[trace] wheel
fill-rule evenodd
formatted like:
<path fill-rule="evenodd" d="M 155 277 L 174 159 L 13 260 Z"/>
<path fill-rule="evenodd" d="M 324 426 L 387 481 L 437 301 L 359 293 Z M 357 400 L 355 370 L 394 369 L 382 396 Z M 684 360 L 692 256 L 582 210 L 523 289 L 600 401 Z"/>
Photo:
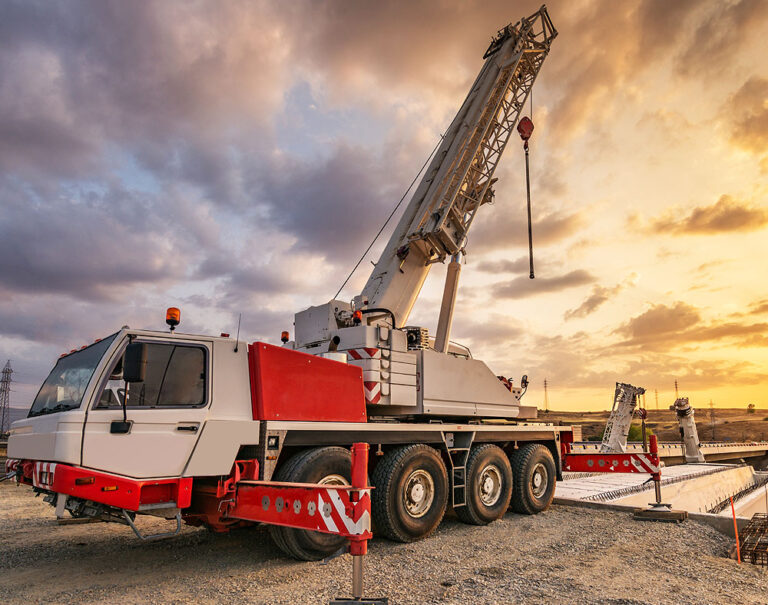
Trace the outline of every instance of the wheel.
<path fill-rule="evenodd" d="M 287 461 L 277 472 L 275 476 L 276 481 L 308 483 L 331 485 L 350 485 L 351 453 L 346 449 L 339 447 L 321 447 L 300 452 Z M 272 525 L 269 529 L 273 541 L 284 553 L 299 560 L 316 561 L 324 558 L 340 550 L 346 543 L 345 537 L 319 532 Z"/>
<path fill-rule="evenodd" d="M 448 492 L 448 480 L 446 468 L 439 453 L 435 449 L 423 444 L 401 446 L 387 453 L 376 467 L 371 478 L 374 489 L 372 493 L 372 514 L 377 531 L 394 541 L 411 542 L 424 538 L 431 534 L 440 524 L 446 509 Z"/>
<path fill-rule="evenodd" d="M 554 459 L 547 446 L 532 443 L 524 446 L 514 452 L 511 459 L 513 478 L 513 492 L 511 502 L 512 509 L 516 512 L 524 514 L 535 514 L 546 510 L 551 503 L 555 493 L 556 471 Z"/>
<path fill-rule="evenodd" d="M 509 459 L 501 448 L 490 443 L 472 448 L 466 464 L 467 487 L 466 492 L 466 505 L 455 509 L 456 514 L 462 522 L 475 525 L 485 525 L 502 517 L 508 509 L 512 492 L 513 476 Z"/>

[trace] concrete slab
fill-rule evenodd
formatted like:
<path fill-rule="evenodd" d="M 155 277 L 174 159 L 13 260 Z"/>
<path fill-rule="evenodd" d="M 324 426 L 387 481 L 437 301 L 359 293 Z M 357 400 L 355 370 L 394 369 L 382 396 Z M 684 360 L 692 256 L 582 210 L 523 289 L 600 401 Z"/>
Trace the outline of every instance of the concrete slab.
<path fill-rule="evenodd" d="M 649 475 L 629 473 L 602 473 L 589 476 L 582 476 L 572 479 L 567 479 L 558 483 L 556 489 L 556 497 L 597 501 L 615 501 L 625 496 L 654 489 Z M 662 473 L 662 487 L 698 476 L 712 474 L 737 467 L 733 465 L 717 464 L 688 464 L 663 468 Z"/>

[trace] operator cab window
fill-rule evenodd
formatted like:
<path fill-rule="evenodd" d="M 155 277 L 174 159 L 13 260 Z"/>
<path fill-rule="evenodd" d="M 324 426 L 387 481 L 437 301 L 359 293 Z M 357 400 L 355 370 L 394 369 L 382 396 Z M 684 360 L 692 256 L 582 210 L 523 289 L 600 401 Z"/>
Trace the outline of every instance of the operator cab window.
<path fill-rule="evenodd" d="M 204 405 L 206 401 L 206 360 L 205 351 L 202 347 L 154 343 L 147 343 L 147 364 L 144 382 L 127 384 L 127 407 L 194 407 Z M 125 395 L 126 385 L 122 379 L 122 358 L 112 371 L 99 401 L 99 407 L 107 407 L 120 406 Z"/>

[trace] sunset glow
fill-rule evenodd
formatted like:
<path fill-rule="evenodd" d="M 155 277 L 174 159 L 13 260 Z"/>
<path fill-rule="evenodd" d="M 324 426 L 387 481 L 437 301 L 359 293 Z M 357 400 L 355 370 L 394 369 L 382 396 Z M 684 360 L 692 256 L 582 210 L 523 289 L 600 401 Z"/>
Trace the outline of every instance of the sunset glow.
<path fill-rule="evenodd" d="M 58 355 L 128 325 L 163 330 L 165 308 L 181 308 L 180 332 L 233 333 L 242 312 L 242 338 L 278 343 L 296 311 L 329 301 L 392 209 L 455 114 L 482 63 L 482 54 L 495 30 L 537 9 L 539 2 L 496 2 L 82 3 L 80 7 L 30 2 L 4 2 L 0 14 L 0 363 L 10 358 L 17 373 L 11 405 L 26 408 Z M 536 279 L 528 279 L 523 150 L 514 139 L 497 169 L 496 203 L 482 208 L 470 234 L 452 335 L 498 373 L 532 380 L 525 402 L 542 406 L 546 377 L 550 407 L 565 410 L 609 408 L 617 380 L 645 387 L 649 408 L 672 404 L 675 379 L 696 407 L 768 407 L 768 176 L 768 2 L 758 0 L 634 2 L 548 2 L 548 10 L 559 33 L 533 91 L 532 185 Z M 434 267 L 409 323 L 435 330 L 446 267 Z M 384 240 L 379 240 L 341 294 L 346 300 L 359 293 Z"/>

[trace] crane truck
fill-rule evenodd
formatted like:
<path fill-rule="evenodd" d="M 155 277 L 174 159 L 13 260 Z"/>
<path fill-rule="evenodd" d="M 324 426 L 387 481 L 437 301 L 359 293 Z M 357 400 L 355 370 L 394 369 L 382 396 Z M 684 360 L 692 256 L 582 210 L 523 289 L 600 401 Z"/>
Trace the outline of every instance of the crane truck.
<path fill-rule="evenodd" d="M 360 294 L 350 301 L 334 300 L 296 313 L 293 339 L 284 331 L 281 345 L 178 332 L 179 309 L 168 309 L 169 331 L 136 330 L 128 327 L 60 357 L 33 402 L 27 418 L 13 423 L 8 445 L 8 471 L 56 507 L 57 514 L 122 522 L 146 539 L 134 521 L 141 513 L 176 520 L 176 533 L 183 522 L 223 532 L 256 521 L 268 522 L 276 546 L 297 559 L 316 560 L 337 552 L 348 534 L 370 535 L 368 512 L 355 509 L 358 501 L 368 499 L 375 531 L 395 541 L 408 542 L 424 538 L 434 531 L 450 506 L 463 523 L 483 525 L 500 518 L 509 509 L 532 515 L 550 506 L 571 428 L 532 422 L 538 410 L 521 402 L 528 381 L 516 388 L 450 338 L 461 261 L 477 211 L 493 200 L 496 169 L 557 33 L 544 6 L 533 14 L 499 30 L 484 54 L 484 63 Z M 449 261 L 435 337 L 424 327 L 409 324 L 409 316 L 432 265 Z M 370 444 L 367 470 L 373 490 L 351 491 L 351 444 Z M 276 486 L 293 490 L 291 498 L 268 491 Z M 305 525 L 291 520 L 307 514 Z"/>

